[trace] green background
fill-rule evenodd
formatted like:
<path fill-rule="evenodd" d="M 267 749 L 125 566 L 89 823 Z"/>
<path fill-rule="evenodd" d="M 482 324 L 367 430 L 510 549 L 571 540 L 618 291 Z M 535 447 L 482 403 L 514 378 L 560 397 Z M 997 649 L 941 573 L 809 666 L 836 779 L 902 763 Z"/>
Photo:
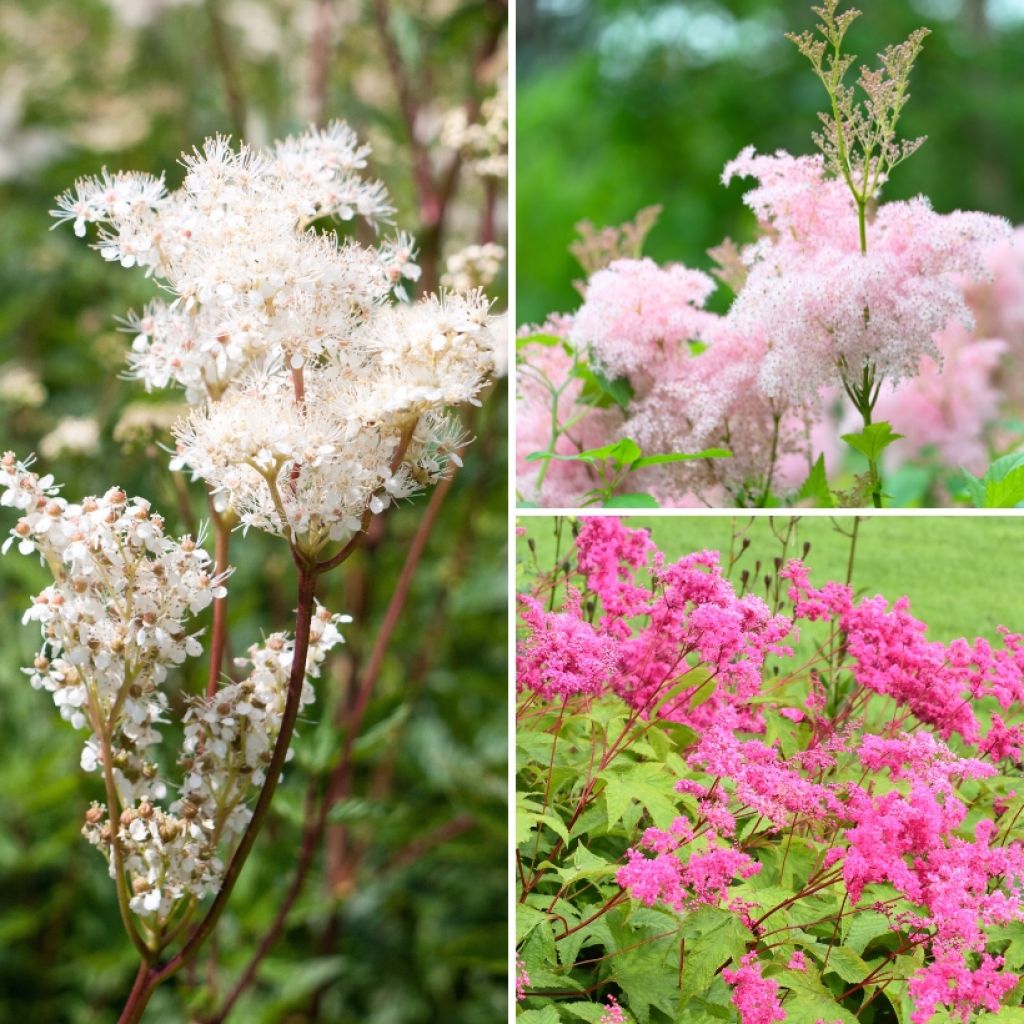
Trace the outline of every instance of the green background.
<path fill-rule="evenodd" d="M 741 242 L 753 237 L 754 217 L 741 205 L 742 181 L 723 189 L 719 181 L 724 164 L 750 143 L 762 152 L 809 153 L 825 93 L 804 59 L 782 33 L 812 27 L 811 3 L 767 0 L 522 0 L 518 7 L 517 164 L 517 323 L 539 322 L 551 311 L 570 311 L 579 303 L 571 282 L 582 272 L 567 251 L 576 222 L 587 217 L 599 226 L 623 223 L 644 206 L 661 203 L 665 210 L 644 251 L 659 261 L 673 260 L 704 269 L 711 265 L 705 251 L 728 235 Z M 908 137 L 928 135 L 926 145 L 895 173 L 884 197 L 903 198 L 925 192 L 938 210 L 979 209 L 1024 222 L 1024 151 L 1019 143 L 1024 122 L 1024 4 L 1019 0 L 865 0 L 855 5 L 864 12 L 851 29 L 847 45 L 864 60 L 923 25 L 933 29 L 914 73 L 902 127 Z M 719 309 L 727 297 L 722 288 L 714 301 Z"/>
<path fill-rule="evenodd" d="M 852 583 L 859 595 L 881 593 L 891 601 L 908 594 L 913 614 L 928 625 L 928 638 L 947 642 L 955 637 L 980 635 L 996 641 L 998 624 L 1024 633 L 1024 518 L 1009 516 L 861 516 Z M 780 532 L 789 517 L 743 516 L 636 517 L 623 519 L 630 528 L 647 528 L 668 561 L 673 561 L 690 552 L 707 548 L 728 552 L 734 527 L 745 530 L 752 544 L 737 567 L 737 573 L 760 558 L 768 573 L 781 548 L 772 527 Z M 804 542 L 812 544 L 806 560 L 814 585 L 846 578 L 851 517 L 815 516 L 799 517 L 788 557 L 801 557 Z M 521 517 L 519 523 L 528 533 L 518 541 L 520 584 L 534 564 L 526 545 L 527 538 L 534 538 L 540 567 L 550 566 L 554 550 L 554 520 L 546 517 Z"/>

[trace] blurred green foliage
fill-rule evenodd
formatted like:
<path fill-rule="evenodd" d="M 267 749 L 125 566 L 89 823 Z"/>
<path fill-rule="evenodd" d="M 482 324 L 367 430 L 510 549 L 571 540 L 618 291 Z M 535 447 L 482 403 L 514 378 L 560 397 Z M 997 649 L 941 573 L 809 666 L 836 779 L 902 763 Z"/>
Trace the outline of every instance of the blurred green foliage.
<path fill-rule="evenodd" d="M 763 152 L 808 153 L 825 97 L 819 82 L 784 33 L 811 27 L 814 19 L 805 0 L 524 0 L 519 6 L 517 76 L 517 323 L 540 322 L 550 311 L 569 311 L 579 302 L 571 283 L 581 272 L 566 249 L 581 218 L 603 225 L 622 224 L 644 206 L 661 202 L 665 210 L 644 251 L 654 258 L 708 268 L 707 250 L 728 235 L 741 242 L 753 238 L 754 218 L 741 204 L 742 181 L 724 189 L 719 182 L 723 165 L 748 144 Z M 1024 156 L 1017 142 L 1024 119 L 1024 5 L 1017 0 L 866 0 L 849 37 L 850 49 L 868 63 L 883 46 L 900 41 L 921 24 L 933 29 L 911 80 L 912 98 L 902 118 L 905 136 L 928 135 L 926 146 L 896 172 L 885 193 L 889 199 L 928 194 L 938 210 L 979 209 L 1024 222 Z M 716 297 L 719 309 L 728 296 L 722 288 Z"/>
<path fill-rule="evenodd" d="M 53 195 L 104 165 L 181 176 L 175 158 L 213 132 L 231 132 L 242 103 L 246 136 L 257 144 L 284 135 L 319 115 L 344 118 L 375 145 L 372 170 L 392 188 L 402 228 L 422 230 L 405 129 L 368 3 L 282 0 L 1 0 L 0 19 L 0 407 L 5 419 L 1 446 L 26 455 L 67 416 L 91 417 L 99 426 L 98 447 L 77 454 L 52 442 L 42 463 L 74 499 L 117 484 L 154 502 L 177 534 L 205 517 L 205 497 L 195 484 L 182 504 L 166 467 L 167 431 L 123 437 L 123 416 L 130 403 L 178 401 L 178 395 L 143 396 L 138 386 L 118 379 L 128 341 L 115 320 L 153 294 L 143 276 L 106 263 L 68 230 L 49 232 Z M 506 994 L 504 849 L 506 844 L 505 579 L 506 553 L 506 396 L 500 383 L 468 424 L 476 437 L 429 541 L 367 715 L 350 796 L 334 807 L 323 848 L 281 940 L 231 1018 L 238 1021 L 487 1024 L 503 1016 Z M 0 1018 L 44 1024 L 107 1024 L 122 1007 L 137 962 L 118 922 L 114 891 L 101 858 L 79 835 L 83 812 L 103 787 L 77 767 L 83 737 L 60 720 L 47 693 L 32 691 L 21 671 L 37 649 L 38 631 L 18 620 L 45 577 L 37 564 L 12 552 L 0 564 Z M 196 1015 L 230 987 L 273 915 L 295 867 L 307 790 L 324 788 L 345 739 L 339 726 L 426 502 L 424 495 L 385 515 L 368 548 L 323 582 L 321 601 L 354 615 L 343 653 L 330 664 L 296 742 L 297 754 L 215 939 L 216 968 L 206 958 L 158 991 L 145 1017 L 146 1024 L 178 1024 Z M 501 2 L 396 3 L 389 14 L 403 61 L 430 90 L 418 96 L 424 143 L 440 167 L 452 156 L 438 144 L 436 126 L 446 111 L 493 92 L 504 68 Z M 270 631 L 291 628 L 295 575 L 284 543 L 252 532 L 235 538 L 229 611 L 234 654 Z M 488 186 L 466 169 L 459 180 L 447 221 L 430 239 L 439 257 L 477 240 Z M 180 693 L 202 689 L 204 669 L 197 661 L 169 683 L 172 711 L 181 709 Z M 311 55 L 325 16 L 330 44 L 326 83 L 318 98 Z M 27 372 L 33 387 L 11 385 L 11 368 Z M 228 66 L 217 53 L 215 23 L 228 47 Z M 492 211 L 502 229 L 503 198 Z M 177 746 L 172 725 L 164 747 Z M 15 518 L 5 509 L 3 533 Z"/>

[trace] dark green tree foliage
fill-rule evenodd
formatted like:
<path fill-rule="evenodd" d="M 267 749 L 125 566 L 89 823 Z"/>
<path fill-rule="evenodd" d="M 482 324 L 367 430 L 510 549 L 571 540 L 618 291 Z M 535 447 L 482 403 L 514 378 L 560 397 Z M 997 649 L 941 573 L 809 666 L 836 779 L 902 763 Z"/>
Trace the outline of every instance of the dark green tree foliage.
<path fill-rule="evenodd" d="M 738 184 L 728 190 L 717 184 L 723 165 L 748 144 L 762 151 L 813 152 L 809 132 L 824 105 L 819 85 L 783 32 L 811 28 L 814 19 L 803 2 L 756 0 L 596 0 L 590 3 L 525 1 L 519 12 L 517 111 L 518 322 L 540 321 L 552 310 L 572 310 L 577 300 L 570 283 L 580 272 L 567 250 L 577 221 L 586 218 L 599 225 L 623 223 L 642 207 L 660 202 L 665 209 L 644 250 L 657 261 L 676 260 L 707 270 L 706 250 L 728 235 L 742 242 L 753 237 L 753 218 L 737 204 Z M 891 40 L 904 38 L 923 23 L 933 30 L 916 70 L 902 128 L 907 137 L 928 136 L 926 151 L 904 165 L 885 194 L 890 200 L 926 193 L 941 213 L 960 208 L 999 213 L 1018 223 L 1024 219 L 1024 160 L 1016 143 L 1024 116 L 1020 55 L 1024 44 L 1024 18 L 998 17 L 1012 5 L 987 5 L 981 0 L 900 0 L 894 3 L 861 3 L 866 15 L 852 29 L 847 46 L 866 63 Z"/>

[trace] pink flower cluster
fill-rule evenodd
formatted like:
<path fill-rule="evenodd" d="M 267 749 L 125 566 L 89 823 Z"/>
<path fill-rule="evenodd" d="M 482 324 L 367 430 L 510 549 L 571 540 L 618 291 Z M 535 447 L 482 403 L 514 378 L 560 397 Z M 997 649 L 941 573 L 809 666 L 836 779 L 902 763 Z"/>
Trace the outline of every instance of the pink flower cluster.
<path fill-rule="evenodd" d="M 633 396 L 626 409 L 581 407 L 582 382 L 571 382 L 562 394 L 559 417 L 574 424 L 556 450 L 565 453 L 629 436 L 649 455 L 726 447 L 733 457 L 664 464 L 643 469 L 630 481 L 629 490 L 647 490 L 664 505 L 751 503 L 770 488 L 777 494 L 793 495 L 820 453 L 832 472 L 843 455 L 838 434 L 860 429 L 860 419 L 843 397 L 843 387 L 862 388 L 866 372 L 880 388 L 874 421 L 889 420 L 904 439 L 886 455 L 891 467 L 912 458 L 938 457 L 945 465 L 984 470 L 1006 399 L 1024 407 L 1024 388 L 1016 385 L 1024 349 L 1024 227 L 1014 237 L 1007 221 L 975 212 L 937 213 L 925 197 L 879 204 L 866 226 L 867 249 L 862 250 L 856 206 L 844 181 L 827 176 L 821 156 L 759 155 L 749 146 L 725 167 L 723 182 L 749 176 L 758 182 L 743 198 L 761 222 L 761 238 L 741 251 L 735 299 L 724 317 L 703 309 L 714 283 L 702 273 L 675 264 L 660 268 L 649 259 L 620 260 L 592 275 L 578 313 L 545 326 L 565 339 L 566 349 L 529 346 L 524 355 L 518 419 L 521 456 L 546 448 L 551 428 L 550 398 L 534 379 L 538 372 L 558 384 L 575 356 L 629 382 Z M 537 464 L 522 462 L 519 488 L 526 498 L 544 503 L 573 506 L 593 483 L 584 466 L 570 463 L 548 469 L 545 488 L 536 488 Z"/>
<path fill-rule="evenodd" d="M 739 967 L 735 970 L 727 968 L 722 971 L 723 979 L 734 987 L 732 1002 L 738 1011 L 740 1024 L 772 1024 L 787 1020 L 779 998 L 779 986 L 776 980 L 764 977 L 755 952 L 744 956 Z"/>
<path fill-rule="evenodd" d="M 596 362 L 611 377 L 627 377 L 645 392 L 662 370 L 684 355 L 687 341 L 700 339 L 713 316 L 701 308 L 716 286 L 708 275 L 677 264 L 660 267 L 650 259 L 615 261 L 592 276 L 587 285 L 586 299 L 574 318 L 570 339 L 581 351 L 590 350 Z"/>
<path fill-rule="evenodd" d="M 627 1019 L 623 1010 L 619 1004 L 615 996 L 609 995 L 606 1001 L 606 1005 L 599 1020 L 599 1024 L 626 1024 Z"/>
<path fill-rule="evenodd" d="M 860 686 L 890 697 L 921 721 L 933 727 L 944 740 L 957 733 L 967 743 L 978 744 L 989 753 L 997 749 L 1011 755 L 1022 740 L 1018 729 L 1010 733 L 997 715 L 984 742 L 981 738 L 981 725 L 972 702 L 992 696 L 1004 710 L 1024 700 L 1024 641 L 1020 635 L 1001 629 L 1004 647 L 996 650 L 982 637 L 971 642 L 961 638 L 948 644 L 927 640 L 925 624 L 911 616 L 907 598 L 898 599 L 890 608 L 885 598 L 878 596 L 855 602 L 851 587 L 830 582 L 820 589 L 811 585 L 807 568 L 797 560 L 784 567 L 779 576 L 790 581 L 789 594 L 796 618 L 812 621 L 833 618 L 844 634 L 846 650 L 852 661 L 852 673 Z"/>
<path fill-rule="evenodd" d="M 535 598 L 523 598 L 520 688 L 542 699 L 616 697 L 625 701 L 636 724 L 657 716 L 687 725 L 696 735 L 682 752 L 688 771 L 676 784 L 680 812 L 668 828 L 649 827 L 627 852 L 615 880 L 636 901 L 685 913 L 705 904 L 729 909 L 764 942 L 770 942 L 736 887 L 760 871 L 759 847 L 736 822 L 756 820 L 759 837 L 798 828 L 803 840 L 822 839 L 815 885 L 837 887 L 851 912 L 872 907 L 886 914 L 898 944 L 923 951 L 923 965 L 909 979 L 914 1024 L 926 1024 L 942 1009 L 964 1020 L 977 1009 L 995 1011 L 1019 979 L 990 948 L 990 928 L 1024 920 L 1024 845 L 999 824 L 1015 791 L 1007 791 L 997 762 L 1022 759 L 1024 728 L 1010 720 L 1024 703 L 1024 637 L 1001 628 L 1001 646 L 982 640 L 931 641 L 904 597 L 891 604 L 880 596 L 856 599 L 850 586 L 836 583 L 814 586 L 806 565 L 794 560 L 777 571 L 787 583 L 793 618 L 773 613 L 761 599 L 735 593 L 713 552 L 696 552 L 667 565 L 646 531 L 629 530 L 617 518 L 601 517 L 584 521 L 576 541 L 577 570 L 562 608 L 546 613 Z M 790 707 L 774 693 L 779 676 L 766 665 L 767 657 L 792 658 L 786 643 L 797 624 L 820 625 L 826 648 L 839 636 L 843 651 L 827 682 L 812 674 L 804 709 Z M 771 1024 L 785 1019 L 776 980 L 762 974 L 775 942 L 723 970 L 742 1024 Z M 900 897 L 880 903 L 871 886 L 890 886 Z M 804 953 L 789 954 L 789 970 L 806 969 Z"/>
<path fill-rule="evenodd" d="M 937 214 L 925 198 L 881 204 L 870 226 L 870 243 L 865 253 L 861 250 L 853 204 L 844 181 L 826 178 L 821 156 L 795 158 L 781 151 L 774 156 L 757 156 L 751 146 L 725 168 L 724 181 L 736 176 L 755 177 L 761 184 L 745 200 L 771 230 L 746 255 L 751 272 L 729 315 L 741 326 L 765 333 L 773 343 L 760 371 L 760 383 L 767 395 L 787 398 L 797 404 L 816 400 L 822 388 L 832 384 L 859 384 L 865 367 L 891 382 L 916 375 L 922 354 L 938 355 L 932 337 L 953 321 L 973 328 L 962 282 L 986 279 L 986 249 L 1009 236 L 1009 225 L 1001 219 L 978 213 Z"/>
<path fill-rule="evenodd" d="M 656 852 L 650 859 L 639 848 L 627 850 L 627 864 L 616 873 L 617 883 L 638 900 L 649 906 L 662 902 L 678 911 L 702 905 L 717 905 L 727 899 L 729 886 L 736 878 L 748 878 L 760 871 L 761 865 L 745 854 L 733 848 L 709 846 L 697 852 L 692 852 L 685 863 L 676 854 L 677 849 L 694 841 L 693 831 L 686 818 L 678 817 L 667 832 L 652 827 L 645 831 L 639 846 Z"/>
<path fill-rule="evenodd" d="M 562 612 L 546 612 L 537 600 L 527 595 L 520 596 L 520 616 L 530 632 L 517 653 L 516 668 L 518 690 L 529 689 L 547 701 L 558 697 L 565 699 L 577 694 L 598 694 L 604 690 L 615 668 L 615 647 L 611 637 L 597 631 L 582 619 L 578 593 Z"/>

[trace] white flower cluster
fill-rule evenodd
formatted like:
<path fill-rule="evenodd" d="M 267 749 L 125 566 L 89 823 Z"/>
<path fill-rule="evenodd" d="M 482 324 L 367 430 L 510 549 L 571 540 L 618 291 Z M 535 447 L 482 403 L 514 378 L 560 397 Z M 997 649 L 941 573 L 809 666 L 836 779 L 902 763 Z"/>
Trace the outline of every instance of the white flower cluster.
<path fill-rule="evenodd" d="M 80 760 L 84 770 L 110 769 L 119 810 L 112 821 L 106 805 L 93 804 L 86 815 L 83 834 L 105 854 L 115 877 L 114 842 L 130 881 L 132 911 L 164 922 L 181 898 L 201 898 L 217 889 L 224 871 L 218 850 L 234 844 L 251 818 L 245 801 L 262 783 L 282 724 L 295 641 L 279 633 L 248 649 L 249 676 L 225 687 L 211 697 L 193 699 L 184 717 L 185 731 L 179 762 L 184 772 L 180 794 L 166 810 L 158 804 L 169 791 L 148 751 L 161 739 L 157 729 L 168 707 L 161 687 L 169 668 L 203 652 L 197 637 L 187 632 L 187 620 L 224 594 L 223 576 L 213 576 L 209 556 L 192 538 L 166 538 L 162 521 L 141 498 L 130 499 L 117 488 L 74 505 L 61 498 L 51 476 L 40 477 L 9 452 L 0 459 L 0 504 L 22 512 L 2 551 L 16 543 L 21 554 L 38 553 L 53 572 L 54 583 L 36 596 L 24 619 L 39 622 L 45 643 L 27 672 L 34 687 L 49 691 L 63 718 L 76 728 L 92 730 Z M 312 622 L 300 708 L 314 700 L 309 678 L 317 678 L 328 652 L 342 641 L 339 625 L 350 620 L 318 606 Z"/>
<path fill-rule="evenodd" d="M 481 104 L 479 119 L 471 122 L 465 107 L 454 108 L 445 115 L 441 129 L 441 143 L 451 149 L 461 151 L 470 167 L 480 176 L 497 178 L 508 177 L 508 100 L 506 87 L 503 82 L 496 92 L 485 99 Z"/>
<path fill-rule="evenodd" d="M 100 225 L 99 252 L 126 267 L 140 266 L 176 297 L 170 304 L 158 299 L 128 323 L 136 333 L 130 365 L 133 374 L 151 388 L 176 383 L 184 387 L 191 402 L 218 396 L 252 361 L 282 353 L 298 361 L 316 357 L 329 343 L 341 344 L 359 320 L 384 299 L 403 274 L 412 274 L 409 240 L 388 243 L 379 251 L 309 229 L 318 218 L 387 220 L 393 212 L 382 184 L 362 179 L 369 152 L 346 125 L 338 123 L 283 141 L 268 152 L 232 148 L 225 137 L 208 138 L 202 150 L 182 158 L 187 172 L 180 189 L 168 193 L 161 178 L 131 172 L 83 179 L 57 200 L 57 221 L 73 221 L 76 234 L 85 235 L 87 223 Z"/>
<path fill-rule="evenodd" d="M 225 686 L 213 696 L 194 699 L 185 714 L 184 737 L 179 762 L 183 770 L 182 790 L 167 812 L 145 796 L 120 814 L 116 835 L 131 888 L 130 908 L 137 914 L 165 920 L 183 898 L 200 898 L 219 889 L 225 865 L 217 850 L 232 848 L 252 818 L 246 799 L 263 784 L 284 712 L 294 652 L 294 640 L 281 632 L 270 636 L 263 645 L 254 645 L 239 663 L 252 665 L 247 679 Z M 300 709 L 315 699 L 309 679 L 318 677 L 327 652 L 343 641 L 338 625 L 351 620 L 318 607 L 312 623 Z M 93 804 L 86 816 L 82 834 L 106 856 L 114 873 L 111 846 L 115 833 L 103 805 Z"/>
<path fill-rule="evenodd" d="M 417 304 L 386 306 L 353 337 L 353 343 L 303 371 L 303 400 L 295 401 L 292 380 L 274 366 L 252 373 L 222 399 L 194 410 L 176 429 L 178 451 L 171 468 L 187 468 L 206 481 L 223 507 L 231 507 L 243 524 L 298 539 L 313 553 L 329 542 L 343 540 L 359 530 L 364 512 L 376 512 L 442 477 L 463 439 L 461 429 L 446 409 L 475 399 L 484 381 L 494 372 L 495 354 L 486 298 L 478 292 L 465 296 L 431 297 Z"/>
<path fill-rule="evenodd" d="M 0 461 L 0 504 L 23 512 L 2 549 L 5 553 L 14 541 L 23 555 L 38 551 L 54 575 L 54 583 L 37 595 L 23 619 L 40 623 L 44 644 L 28 673 L 33 687 L 49 690 L 62 716 L 76 728 L 93 730 L 82 753 L 82 768 L 91 771 L 103 763 L 103 735 L 109 744 L 117 788 L 125 802 L 162 796 L 166 790 L 146 752 L 160 737 L 155 728 L 167 704 L 158 687 L 171 667 L 203 652 L 197 637 L 187 632 L 187 620 L 224 593 L 223 578 L 212 575 L 209 555 L 189 537 L 177 540 L 164 536 L 162 520 L 142 498 L 130 499 L 117 488 L 74 505 L 61 498 L 51 476 L 40 477 L 8 452 Z"/>
<path fill-rule="evenodd" d="M 170 808 L 177 814 L 198 819 L 222 842 L 230 844 L 243 833 L 251 814 L 245 802 L 250 790 L 262 786 L 277 738 L 285 708 L 294 652 L 294 640 L 284 633 L 273 633 L 263 644 L 250 647 L 247 659 L 238 659 L 238 665 L 251 664 L 251 671 L 243 681 L 222 687 L 213 697 L 194 699 L 184 716 L 185 728 L 180 764 L 184 773 L 180 799 Z M 329 650 L 343 642 L 338 626 L 351 620 L 349 616 L 334 615 L 319 604 L 312 621 L 306 664 L 306 676 L 299 704 L 300 710 L 314 700 L 314 690 L 308 679 L 319 677 L 321 666 Z"/>
<path fill-rule="evenodd" d="M 243 525 L 280 533 L 312 555 L 329 542 L 345 540 L 362 527 L 365 517 L 441 477 L 462 437 L 446 410 L 473 401 L 494 372 L 496 359 L 488 301 L 480 291 L 395 303 L 404 280 L 417 280 L 413 241 L 403 233 L 374 250 L 311 227 L 320 217 L 363 218 L 375 225 L 393 212 L 383 187 L 361 177 L 369 152 L 346 126 L 335 123 L 323 131 L 311 130 L 261 153 L 244 146 L 237 152 L 220 136 L 186 159 L 183 187 L 168 194 L 161 180 L 133 173 L 83 181 L 59 199 L 55 216 L 83 234 L 88 223 L 100 224 L 99 250 L 108 259 L 144 267 L 176 298 L 152 303 L 129 323 L 136 334 L 128 364 L 149 388 L 180 384 L 195 409 L 175 430 L 179 448 L 171 466 L 204 478 L 222 510 L 234 511 Z"/>
<path fill-rule="evenodd" d="M 166 920 L 179 900 L 187 897 L 200 898 L 217 891 L 223 872 L 223 864 L 217 854 L 216 838 L 200 820 L 195 808 L 187 807 L 178 815 L 168 813 L 144 798 L 135 806 L 126 808 L 120 815 L 116 835 L 124 866 L 131 879 L 130 907 L 136 914 L 155 917 L 158 922 Z M 103 853 L 110 864 L 111 877 L 115 876 L 116 870 L 111 848 L 115 833 L 103 804 L 94 803 L 86 813 L 82 834 Z"/>
<path fill-rule="evenodd" d="M 506 255 L 505 248 L 492 242 L 480 245 L 470 245 L 452 254 L 446 261 L 446 272 L 441 279 L 442 285 L 456 292 L 466 293 L 478 288 L 486 289 L 492 284 L 500 271 Z"/>

